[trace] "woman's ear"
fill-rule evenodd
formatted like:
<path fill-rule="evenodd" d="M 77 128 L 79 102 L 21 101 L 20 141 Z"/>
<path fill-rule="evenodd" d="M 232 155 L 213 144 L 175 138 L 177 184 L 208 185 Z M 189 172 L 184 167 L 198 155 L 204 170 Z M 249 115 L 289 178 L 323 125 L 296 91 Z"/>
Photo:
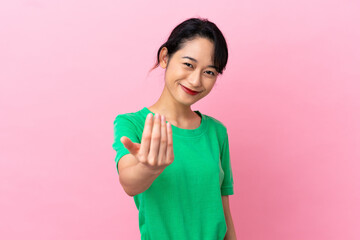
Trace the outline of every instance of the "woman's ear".
<path fill-rule="evenodd" d="M 166 47 L 163 47 L 161 50 L 159 58 L 160 66 L 165 69 L 167 67 L 168 63 L 168 52 Z"/>

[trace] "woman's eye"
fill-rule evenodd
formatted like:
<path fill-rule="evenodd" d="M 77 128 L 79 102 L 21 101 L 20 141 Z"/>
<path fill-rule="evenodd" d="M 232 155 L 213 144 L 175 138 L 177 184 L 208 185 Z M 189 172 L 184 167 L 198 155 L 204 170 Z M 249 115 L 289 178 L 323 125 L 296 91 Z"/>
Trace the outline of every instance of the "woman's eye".
<path fill-rule="evenodd" d="M 210 75 L 215 76 L 215 73 L 211 71 L 207 71 Z M 188 63 L 183 63 L 187 66 L 192 67 L 192 64 Z"/>
<path fill-rule="evenodd" d="M 211 71 L 206 71 L 210 73 L 210 75 L 213 75 L 214 77 L 215 73 Z"/>

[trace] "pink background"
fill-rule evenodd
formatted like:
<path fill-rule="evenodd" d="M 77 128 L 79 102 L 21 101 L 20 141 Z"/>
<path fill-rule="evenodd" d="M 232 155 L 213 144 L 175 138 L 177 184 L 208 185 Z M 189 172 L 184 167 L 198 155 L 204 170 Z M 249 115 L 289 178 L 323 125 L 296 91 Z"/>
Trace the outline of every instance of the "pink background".
<path fill-rule="evenodd" d="M 139 110 L 154 103 L 160 95 L 163 85 L 163 69 L 158 69 L 146 75 L 155 62 L 157 50 L 177 24 L 190 17 L 205 17 L 217 24 L 227 39 L 229 50 L 229 61 L 226 69 L 209 95 L 194 105 L 192 109 L 219 119 L 228 127 L 234 178 L 234 195 L 230 197 L 230 205 L 238 239 L 257 240 L 360 240 L 360 123 L 360 54 L 359 1 L 330 0 L 284 1 L 201 1 L 84 1 L 25 1 L 13 0 L 0 3 L 0 217 L 0 239 L 140 239 L 137 210 L 132 198 L 126 195 L 119 183 L 114 161 L 115 153 L 111 146 L 113 139 L 113 120 L 117 114 Z"/>

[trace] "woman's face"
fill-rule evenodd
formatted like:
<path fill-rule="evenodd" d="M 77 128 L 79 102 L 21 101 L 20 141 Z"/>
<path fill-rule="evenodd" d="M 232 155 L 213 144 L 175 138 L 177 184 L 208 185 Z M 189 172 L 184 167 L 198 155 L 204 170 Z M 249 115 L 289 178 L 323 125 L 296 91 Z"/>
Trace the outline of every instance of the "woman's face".
<path fill-rule="evenodd" d="M 214 46 L 212 42 L 207 39 L 198 37 L 198 38 L 192 40 L 185 43 L 183 48 L 174 53 L 169 62 L 166 55 L 168 50 L 164 47 L 161 52 L 160 59 L 162 59 L 160 62 L 161 67 L 166 68 L 165 75 L 165 84 L 170 94 L 179 102 L 185 105 L 190 106 L 202 98 L 209 94 L 215 83 L 218 75 L 218 73 L 215 68 L 211 66 L 213 63 Z M 196 94 L 191 94 L 184 89 L 183 86 L 190 89 L 199 92 Z"/>

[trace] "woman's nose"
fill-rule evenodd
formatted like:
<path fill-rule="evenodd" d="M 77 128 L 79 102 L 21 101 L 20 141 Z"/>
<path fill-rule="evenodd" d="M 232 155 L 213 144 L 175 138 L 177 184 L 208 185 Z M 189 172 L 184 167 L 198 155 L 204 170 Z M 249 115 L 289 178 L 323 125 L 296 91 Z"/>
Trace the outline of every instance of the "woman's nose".
<path fill-rule="evenodd" d="M 188 80 L 192 86 L 197 87 L 201 86 L 201 73 L 200 73 L 196 71 L 194 71 L 189 78 L 189 80 Z"/>

